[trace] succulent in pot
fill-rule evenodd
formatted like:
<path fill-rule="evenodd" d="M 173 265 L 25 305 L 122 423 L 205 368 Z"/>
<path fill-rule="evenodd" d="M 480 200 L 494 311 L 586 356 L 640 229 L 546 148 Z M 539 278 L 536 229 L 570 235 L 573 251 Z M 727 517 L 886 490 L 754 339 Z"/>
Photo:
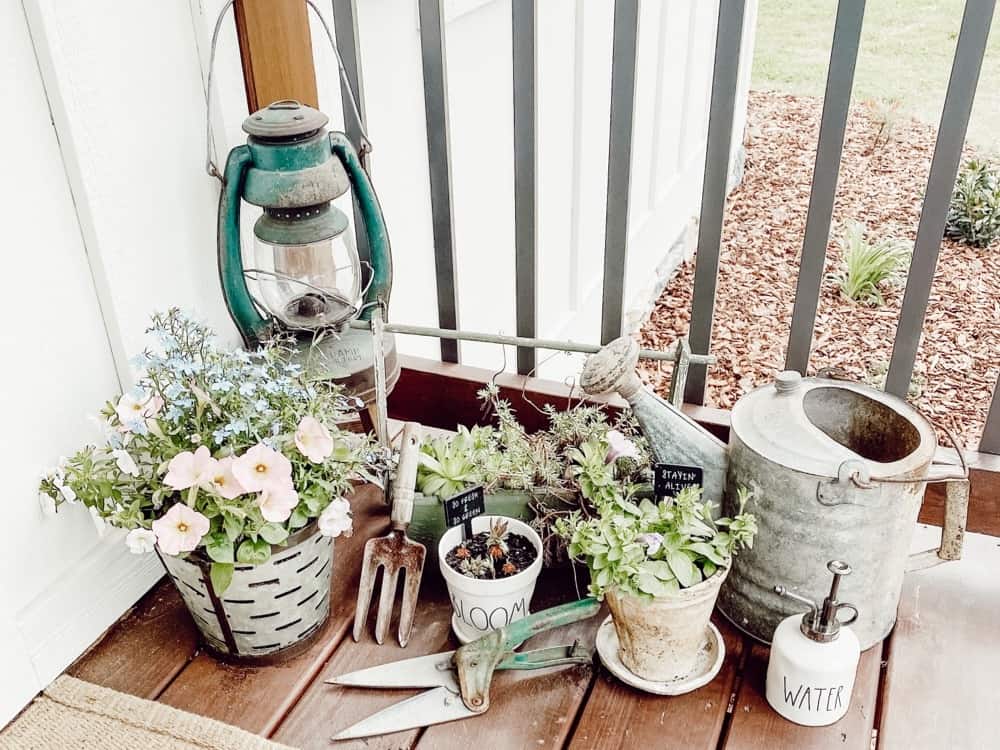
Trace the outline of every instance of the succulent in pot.
<path fill-rule="evenodd" d="M 530 601 L 542 566 L 542 541 L 531 526 L 519 520 L 494 516 L 479 516 L 472 519 L 473 535 L 468 539 L 463 539 L 462 526 L 453 527 L 442 536 L 438 546 L 439 565 L 447 586 L 454 610 L 452 625 L 457 636 L 464 644 L 493 630 L 507 625 L 529 614 Z"/>
<path fill-rule="evenodd" d="M 279 343 L 253 352 L 224 350 L 214 345 L 211 330 L 175 310 L 154 317 L 150 332 L 157 345 L 135 359 L 137 385 L 101 410 L 102 440 L 85 447 L 45 474 L 40 486 L 43 509 L 78 503 L 86 507 L 100 530 L 120 529 L 130 550 L 139 554 L 156 550 L 188 606 L 207 645 L 227 657 L 266 657 L 300 642 L 319 629 L 328 614 L 334 537 L 352 531 L 350 498 L 357 483 L 371 478 L 385 460 L 368 437 L 337 428 L 353 407 L 332 383 L 308 381 Z"/>
<path fill-rule="evenodd" d="M 568 552 L 587 563 L 591 576 L 590 593 L 608 602 L 619 644 L 619 657 L 628 670 L 645 680 L 663 683 L 688 677 L 706 640 L 710 617 L 733 556 L 741 548 L 751 546 L 756 532 L 756 519 L 745 510 L 751 494 L 741 487 L 738 515 L 712 520 L 711 503 L 702 500 L 700 487 L 685 488 L 674 497 L 657 502 L 645 498 L 636 502 L 633 488 L 625 487 L 602 501 L 595 516 L 587 518 L 578 515 L 558 521 L 557 531 L 568 541 Z"/>
<path fill-rule="evenodd" d="M 645 483 L 649 480 L 650 462 L 644 439 L 628 412 L 610 421 L 601 406 L 579 403 L 562 412 L 548 405 L 542 408 L 549 420 L 548 428 L 528 435 L 509 402 L 499 396 L 499 390 L 491 383 L 478 394 L 485 407 L 495 418 L 496 425 L 458 428 L 457 433 L 436 436 L 422 444 L 411 536 L 426 544 L 431 554 L 445 529 L 441 502 L 470 487 L 483 485 L 487 515 L 500 515 L 530 522 L 542 538 L 546 565 L 565 560 L 564 541 L 553 532 L 555 521 L 581 509 L 593 513 L 603 494 L 622 483 Z"/>

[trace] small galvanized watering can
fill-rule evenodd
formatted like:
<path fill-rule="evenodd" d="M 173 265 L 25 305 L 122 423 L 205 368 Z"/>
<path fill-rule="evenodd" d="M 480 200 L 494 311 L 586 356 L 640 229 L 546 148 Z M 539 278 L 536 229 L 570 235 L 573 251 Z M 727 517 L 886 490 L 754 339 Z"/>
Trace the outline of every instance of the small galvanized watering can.
<path fill-rule="evenodd" d="M 820 600 L 827 582 L 822 574 L 829 559 L 851 558 L 856 573 L 844 582 L 843 597 L 855 603 L 861 615 L 853 626 L 864 650 L 884 638 L 894 624 L 904 573 L 960 557 L 968 500 L 968 473 L 960 447 L 954 444 L 962 464 L 931 467 L 938 443 L 932 424 L 904 400 L 861 384 L 823 377 L 804 378 L 796 372 L 781 372 L 774 383 L 744 395 L 732 410 L 729 448 L 642 385 L 634 371 L 637 349 L 635 342 L 622 337 L 589 358 L 580 381 L 590 394 L 615 390 L 629 401 L 657 461 L 703 467 L 705 498 L 718 502 L 727 514 L 740 486 L 752 489 L 759 532 L 752 550 L 740 551 L 719 597 L 719 608 L 734 625 L 759 640 L 769 643 L 777 624 L 795 610 L 773 590 L 777 581 L 796 594 Z M 928 482 L 949 482 L 941 548 L 909 557 L 908 553 L 924 491 Z"/>

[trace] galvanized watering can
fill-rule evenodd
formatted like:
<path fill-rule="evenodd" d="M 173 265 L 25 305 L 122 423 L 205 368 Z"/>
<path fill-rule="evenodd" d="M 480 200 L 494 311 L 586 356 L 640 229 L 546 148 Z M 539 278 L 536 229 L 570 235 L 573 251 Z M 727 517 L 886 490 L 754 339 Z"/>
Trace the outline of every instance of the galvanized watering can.
<path fill-rule="evenodd" d="M 773 591 L 776 583 L 784 583 L 789 591 L 817 600 L 823 599 L 828 559 L 849 559 L 856 573 L 844 581 L 842 596 L 855 603 L 861 615 L 853 626 L 864 650 L 883 639 L 894 625 L 904 572 L 960 558 L 968 501 L 968 473 L 960 447 L 951 438 L 962 464 L 931 467 L 938 443 L 933 425 L 904 400 L 861 384 L 824 377 L 804 378 L 794 371 L 780 373 L 775 382 L 744 395 L 732 410 L 729 447 L 642 385 L 635 371 L 637 345 L 629 338 L 619 338 L 588 359 L 580 380 L 585 391 L 594 394 L 615 390 L 628 400 L 647 438 L 656 461 L 703 468 L 703 495 L 731 514 L 738 486 L 748 487 L 756 495 L 751 510 L 758 518 L 759 533 L 752 550 L 740 551 L 719 597 L 718 608 L 737 628 L 766 643 L 780 621 L 794 612 L 794 606 Z M 925 488 L 928 482 L 949 482 L 941 547 L 911 556 L 908 552 Z"/>

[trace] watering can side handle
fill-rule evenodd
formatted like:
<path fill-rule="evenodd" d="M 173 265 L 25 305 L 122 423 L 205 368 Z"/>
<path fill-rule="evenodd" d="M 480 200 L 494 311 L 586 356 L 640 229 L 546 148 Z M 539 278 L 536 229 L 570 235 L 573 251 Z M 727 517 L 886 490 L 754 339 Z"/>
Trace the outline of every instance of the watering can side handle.
<path fill-rule="evenodd" d="M 948 482 L 946 490 L 945 515 L 939 547 L 911 554 L 907 563 L 906 572 L 921 570 L 935 566 L 944 562 L 961 559 L 967 518 L 970 493 L 970 484 L 968 479 L 955 479 Z"/>
<path fill-rule="evenodd" d="M 925 481 L 929 483 L 946 482 L 945 515 L 942 528 L 941 541 L 939 547 L 910 555 L 906 572 L 929 568 L 944 562 L 961 559 L 965 530 L 967 523 L 970 488 L 969 469 L 962 447 L 953 431 L 928 419 L 933 426 L 946 434 L 959 459 L 959 473 L 954 473 L 955 465 L 948 465 L 945 473 L 927 476 Z"/>

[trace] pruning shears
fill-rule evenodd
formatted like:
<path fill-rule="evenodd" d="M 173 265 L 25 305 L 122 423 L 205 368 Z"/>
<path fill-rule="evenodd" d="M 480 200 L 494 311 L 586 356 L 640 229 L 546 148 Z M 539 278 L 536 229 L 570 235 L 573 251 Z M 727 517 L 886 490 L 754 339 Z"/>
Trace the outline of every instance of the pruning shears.
<path fill-rule="evenodd" d="M 345 729 L 331 739 L 342 740 L 380 735 L 462 719 L 484 713 L 490 706 L 489 692 L 495 670 L 533 670 L 559 666 L 592 663 L 593 653 L 578 642 L 517 653 L 513 650 L 535 634 L 595 616 L 602 606 L 595 598 L 586 598 L 538 612 L 492 632 L 456 650 L 398 661 L 349 673 L 327 680 L 330 684 L 370 688 L 432 688 L 423 693 L 390 706 Z"/>

